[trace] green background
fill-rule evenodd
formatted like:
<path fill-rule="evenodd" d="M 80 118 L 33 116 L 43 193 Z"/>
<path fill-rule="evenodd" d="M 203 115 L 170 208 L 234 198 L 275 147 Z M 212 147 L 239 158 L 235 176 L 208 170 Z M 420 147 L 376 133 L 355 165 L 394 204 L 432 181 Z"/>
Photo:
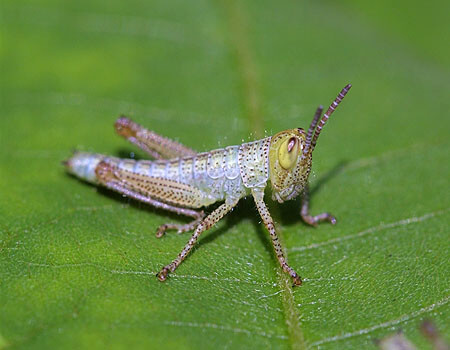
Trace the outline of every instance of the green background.
<path fill-rule="evenodd" d="M 375 348 L 374 341 L 400 329 L 421 348 L 430 348 L 418 329 L 421 319 L 431 319 L 448 340 L 450 332 L 449 303 L 449 126 L 450 92 L 449 2 L 439 1 L 251 1 L 7 1 L 1 1 L 0 92 L 0 349 L 159 348 L 179 349 L 212 348 L 348 349 Z M 288 128 L 307 127 L 318 104 L 328 105 L 344 85 L 351 82 L 354 86 L 325 129 L 314 154 L 312 212 L 330 211 L 339 218 L 336 226 L 307 227 L 298 216 L 299 201 L 269 205 L 291 266 L 306 280 L 302 287 L 290 289 L 290 280 L 282 273 L 251 198 L 242 201 L 230 215 L 202 237 L 199 245 L 164 285 L 153 275 L 176 256 L 189 237 L 172 233 L 159 240 L 153 235 L 158 224 L 185 219 L 148 207 L 69 177 L 60 164 L 74 148 L 128 157 L 131 151 L 138 157 L 146 156 L 115 135 L 111 124 L 123 112 L 147 127 L 201 151 L 250 140 Z"/>

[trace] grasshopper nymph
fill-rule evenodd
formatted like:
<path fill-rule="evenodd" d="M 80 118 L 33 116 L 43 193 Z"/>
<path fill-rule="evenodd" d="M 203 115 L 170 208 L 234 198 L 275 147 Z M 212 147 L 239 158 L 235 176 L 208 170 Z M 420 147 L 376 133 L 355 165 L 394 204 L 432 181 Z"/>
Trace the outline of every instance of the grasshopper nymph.
<path fill-rule="evenodd" d="M 312 163 L 312 155 L 318 138 L 324 125 L 352 86 L 345 86 L 322 117 L 323 107 L 318 108 L 307 132 L 300 128 L 286 130 L 264 139 L 202 153 L 198 153 L 183 145 L 145 129 L 126 117 L 120 117 L 115 124 L 115 128 L 118 133 L 151 155 L 155 161 L 143 160 L 121 159 L 100 154 L 77 152 L 64 163 L 69 172 L 86 181 L 100 185 L 134 199 L 163 209 L 194 218 L 191 222 L 186 224 L 164 224 L 158 228 L 156 235 L 161 238 L 167 230 L 175 230 L 180 233 L 196 229 L 183 249 L 171 263 L 163 267 L 157 276 L 160 281 L 165 281 L 169 273 L 174 271 L 187 256 L 196 243 L 200 235 L 214 225 L 230 211 L 242 197 L 252 194 L 259 213 L 271 237 L 271 241 L 282 269 L 292 277 L 294 285 L 301 285 L 301 278 L 287 263 L 280 245 L 272 218 L 263 199 L 265 188 L 270 181 L 272 192 L 272 199 L 281 203 L 302 194 L 302 200 L 300 214 L 304 221 L 310 225 L 316 225 L 320 222 L 327 221 L 335 224 L 336 220 L 330 213 L 324 213 L 314 216 L 309 214 L 308 181 Z M 208 215 L 200 209 L 218 201 L 224 202 Z"/>

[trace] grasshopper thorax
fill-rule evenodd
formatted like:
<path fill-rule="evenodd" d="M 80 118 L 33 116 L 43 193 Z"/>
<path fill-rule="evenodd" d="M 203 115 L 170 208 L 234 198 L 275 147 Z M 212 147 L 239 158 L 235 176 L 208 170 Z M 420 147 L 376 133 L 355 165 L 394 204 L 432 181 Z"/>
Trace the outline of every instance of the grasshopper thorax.
<path fill-rule="evenodd" d="M 273 199 L 281 203 L 296 197 L 303 189 L 306 186 L 311 167 L 311 153 L 304 157 L 304 150 L 306 146 L 306 133 L 302 128 L 291 129 L 280 132 L 273 136 L 271 140 L 269 155 L 269 164 L 271 185 L 272 187 Z"/>

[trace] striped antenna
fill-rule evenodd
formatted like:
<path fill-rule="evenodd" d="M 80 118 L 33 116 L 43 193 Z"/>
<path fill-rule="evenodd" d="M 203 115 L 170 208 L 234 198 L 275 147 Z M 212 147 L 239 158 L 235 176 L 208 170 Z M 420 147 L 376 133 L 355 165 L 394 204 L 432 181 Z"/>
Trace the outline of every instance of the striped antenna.
<path fill-rule="evenodd" d="M 303 151 L 303 155 L 304 153 L 305 157 L 309 150 L 311 143 L 312 137 L 318 121 L 323 111 L 323 107 L 321 104 L 317 109 L 315 113 L 314 117 L 309 127 L 306 138 L 306 145 Z"/>
<path fill-rule="evenodd" d="M 347 84 L 341 91 L 336 98 L 332 103 L 326 112 L 320 120 L 315 131 L 314 136 L 311 142 L 311 152 L 314 150 L 317 140 L 321 132 L 323 127 L 326 123 L 329 118 L 334 111 L 341 102 L 351 87 L 351 84 Z"/>

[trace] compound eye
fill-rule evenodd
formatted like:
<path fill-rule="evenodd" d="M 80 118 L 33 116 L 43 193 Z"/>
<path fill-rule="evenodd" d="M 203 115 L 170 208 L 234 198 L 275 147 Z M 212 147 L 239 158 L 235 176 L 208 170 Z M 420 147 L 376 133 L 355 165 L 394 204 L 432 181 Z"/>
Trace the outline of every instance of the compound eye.
<path fill-rule="evenodd" d="M 296 164 L 300 148 L 299 142 L 297 138 L 291 137 L 283 142 L 280 147 L 278 151 L 278 159 L 280 164 L 282 168 L 288 170 L 292 168 Z"/>

